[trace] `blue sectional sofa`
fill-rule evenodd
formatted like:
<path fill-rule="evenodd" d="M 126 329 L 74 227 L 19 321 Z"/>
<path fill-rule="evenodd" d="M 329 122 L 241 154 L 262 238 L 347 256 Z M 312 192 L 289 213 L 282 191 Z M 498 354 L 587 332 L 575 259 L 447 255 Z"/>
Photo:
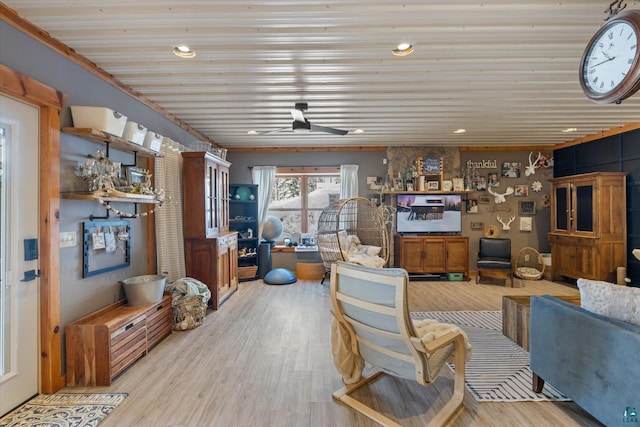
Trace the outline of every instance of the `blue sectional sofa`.
<path fill-rule="evenodd" d="M 531 297 L 530 320 L 530 365 L 534 374 L 533 387 L 541 390 L 543 382 L 548 382 L 570 398 L 594 417 L 607 426 L 640 426 L 640 420 L 637 414 L 640 410 L 640 327 L 591 312 L 548 295 Z M 544 381 L 538 383 L 536 377 Z"/>

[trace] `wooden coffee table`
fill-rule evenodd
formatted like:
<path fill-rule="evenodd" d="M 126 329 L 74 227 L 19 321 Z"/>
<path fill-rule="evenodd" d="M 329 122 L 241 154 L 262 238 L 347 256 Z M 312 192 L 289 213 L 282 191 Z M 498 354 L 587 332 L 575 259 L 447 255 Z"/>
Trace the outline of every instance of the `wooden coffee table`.
<path fill-rule="evenodd" d="M 531 296 L 503 296 L 502 305 L 503 334 L 527 351 L 529 350 L 529 330 L 530 308 L 530 300 Z M 580 305 L 580 295 L 573 296 L 554 296 L 557 298 L 575 305 Z"/>

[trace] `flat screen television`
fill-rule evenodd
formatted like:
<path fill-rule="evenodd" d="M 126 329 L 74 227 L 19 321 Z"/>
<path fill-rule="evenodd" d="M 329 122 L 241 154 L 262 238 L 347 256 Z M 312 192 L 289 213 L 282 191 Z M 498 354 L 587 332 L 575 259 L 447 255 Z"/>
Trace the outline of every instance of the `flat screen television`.
<path fill-rule="evenodd" d="M 462 196 L 458 194 L 447 195 L 439 194 L 430 195 L 418 194 L 402 194 L 396 196 L 397 207 L 396 216 L 396 230 L 398 233 L 417 234 L 455 234 L 462 232 Z"/>

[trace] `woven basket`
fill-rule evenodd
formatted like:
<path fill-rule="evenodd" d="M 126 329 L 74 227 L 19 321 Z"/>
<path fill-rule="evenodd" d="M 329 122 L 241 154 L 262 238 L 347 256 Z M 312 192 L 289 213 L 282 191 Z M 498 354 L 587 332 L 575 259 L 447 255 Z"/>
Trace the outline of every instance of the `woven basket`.
<path fill-rule="evenodd" d="M 515 267 L 514 272 L 517 277 L 527 280 L 538 280 L 543 277 L 545 269 L 545 264 L 542 255 L 536 250 L 530 247 L 526 247 L 520 250 L 514 261 Z"/>
<path fill-rule="evenodd" d="M 187 330 L 195 328 L 199 326 L 204 322 L 207 308 L 207 304 L 203 302 L 201 296 L 198 296 L 181 302 L 173 306 L 173 330 Z"/>

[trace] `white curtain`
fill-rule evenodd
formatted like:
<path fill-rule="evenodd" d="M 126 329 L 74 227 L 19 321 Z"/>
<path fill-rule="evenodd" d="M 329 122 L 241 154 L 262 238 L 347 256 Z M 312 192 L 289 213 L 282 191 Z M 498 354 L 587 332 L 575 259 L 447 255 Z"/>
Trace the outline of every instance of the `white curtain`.
<path fill-rule="evenodd" d="M 189 150 L 185 147 L 169 138 L 164 138 L 160 152 L 165 156 L 161 158 L 156 158 L 154 176 L 155 180 L 154 185 L 156 189 L 163 189 L 165 193 L 165 201 L 162 206 L 155 208 L 155 227 L 158 274 L 167 273 L 167 281 L 171 282 L 186 276 L 184 249 L 183 226 L 182 172 L 183 159 L 180 152 Z"/>
<path fill-rule="evenodd" d="M 263 227 L 263 224 L 268 212 L 269 205 L 272 195 L 272 191 L 275 180 L 276 170 L 276 166 L 254 166 L 252 169 L 252 183 L 258 185 L 258 209 L 259 233 L 258 235 L 261 239 Z"/>
<path fill-rule="evenodd" d="M 350 198 L 358 196 L 358 165 L 341 165 L 340 170 L 340 199 Z"/>

